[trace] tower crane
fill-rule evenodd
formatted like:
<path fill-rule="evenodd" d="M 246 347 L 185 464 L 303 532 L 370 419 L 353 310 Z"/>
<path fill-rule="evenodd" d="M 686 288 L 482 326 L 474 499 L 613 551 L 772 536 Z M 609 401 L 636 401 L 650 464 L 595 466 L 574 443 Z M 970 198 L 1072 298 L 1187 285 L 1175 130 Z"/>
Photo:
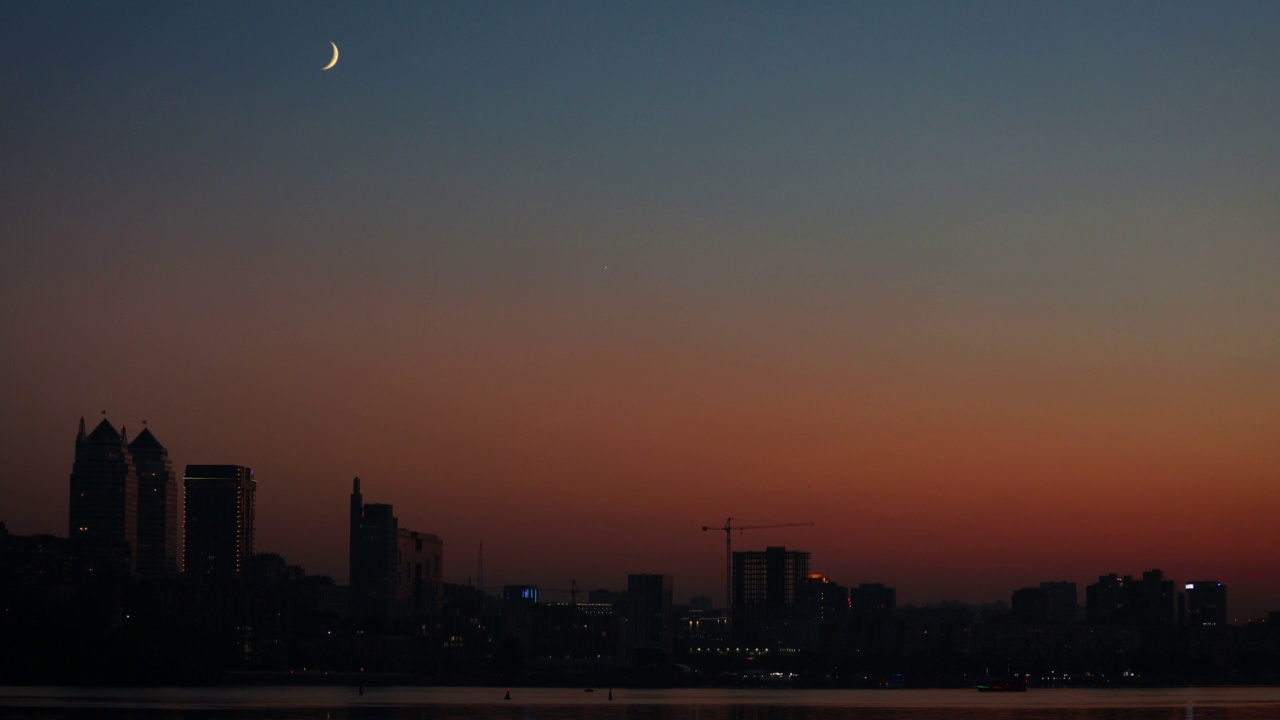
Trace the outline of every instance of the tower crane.
<path fill-rule="evenodd" d="M 572 607 L 576 608 L 577 604 L 577 597 L 580 592 L 576 580 L 569 579 L 570 588 L 566 589 L 560 588 L 551 588 L 541 589 L 541 592 L 565 593 L 570 595 Z"/>
<path fill-rule="evenodd" d="M 733 517 L 727 518 L 722 526 L 703 526 L 702 531 L 723 530 L 725 534 L 726 552 L 725 597 L 725 607 L 727 616 L 732 620 L 732 597 L 731 593 L 732 573 L 732 558 L 731 539 L 733 531 L 742 532 L 748 530 L 769 529 L 790 527 L 813 526 L 814 522 L 800 522 L 737 526 L 732 525 Z"/>

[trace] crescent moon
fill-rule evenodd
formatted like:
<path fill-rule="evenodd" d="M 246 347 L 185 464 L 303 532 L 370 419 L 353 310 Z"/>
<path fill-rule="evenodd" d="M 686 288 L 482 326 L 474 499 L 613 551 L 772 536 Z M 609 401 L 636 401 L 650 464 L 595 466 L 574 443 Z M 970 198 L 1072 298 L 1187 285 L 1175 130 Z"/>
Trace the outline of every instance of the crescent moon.
<path fill-rule="evenodd" d="M 331 41 L 331 45 L 333 46 L 333 55 L 331 61 L 321 70 L 329 70 L 335 66 L 338 61 L 339 57 L 339 52 L 336 44 Z"/>

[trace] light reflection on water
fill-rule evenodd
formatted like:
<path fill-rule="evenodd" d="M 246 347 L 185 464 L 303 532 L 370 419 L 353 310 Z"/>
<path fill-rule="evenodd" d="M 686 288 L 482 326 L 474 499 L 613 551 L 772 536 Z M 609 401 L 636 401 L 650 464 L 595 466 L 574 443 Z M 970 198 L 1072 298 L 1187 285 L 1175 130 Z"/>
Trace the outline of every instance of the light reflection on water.
<path fill-rule="evenodd" d="M 504 700 L 504 688 L 365 688 L 363 694 L 351 687 L 118 688 L 0 688 L 0 716 L 17 720 L 68 720 L 140 718 L 147 720 L 251 720 L 418 720 L 874 720 L 1270 720 L 1280 717 L 1280 688 L 1196 688 L 1149 690 L 1031 690 L 1025 693 L 979 693 L 973 690 L 614 690 L 612 701 L 607 688 L 585 693 L 582 689 L 512 688 L 512 700 Z"/>

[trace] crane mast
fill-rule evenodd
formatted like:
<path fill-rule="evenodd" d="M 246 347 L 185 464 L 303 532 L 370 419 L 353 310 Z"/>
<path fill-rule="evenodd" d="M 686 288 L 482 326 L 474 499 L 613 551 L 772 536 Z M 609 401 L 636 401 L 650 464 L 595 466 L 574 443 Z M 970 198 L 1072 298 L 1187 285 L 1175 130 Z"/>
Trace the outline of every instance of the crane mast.
<path fill-rule="evenodd" d="M 792 527 L 813 526 L 814 522 L 800 522 L 737 526 L 732 525 L 733 517 L 728 517 L 722 526 L 703 526 L 702 531 L 723 530 L 725 534 L 726 560 L 725 583 L 725 605 L 726 615 L 732 622 L 732 531 L 740 531 Z"/>

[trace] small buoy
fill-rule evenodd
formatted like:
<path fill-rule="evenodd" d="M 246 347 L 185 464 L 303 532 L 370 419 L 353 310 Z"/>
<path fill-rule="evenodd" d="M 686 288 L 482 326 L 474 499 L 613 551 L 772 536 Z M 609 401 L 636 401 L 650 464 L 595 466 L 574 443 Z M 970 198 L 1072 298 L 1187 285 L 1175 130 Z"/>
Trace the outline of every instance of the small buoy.
<path fill-rule="evenodd" d="M 505 700 L 509 700 L 511 699 L 510 690 L 511 689 L 507 689 L 504 699 Z"/>
<path fill-rule="evenodd" d="M 614 699 L 613 698 L 612 688 L 609 689 L 608 698 L 610 700 Z"/>

